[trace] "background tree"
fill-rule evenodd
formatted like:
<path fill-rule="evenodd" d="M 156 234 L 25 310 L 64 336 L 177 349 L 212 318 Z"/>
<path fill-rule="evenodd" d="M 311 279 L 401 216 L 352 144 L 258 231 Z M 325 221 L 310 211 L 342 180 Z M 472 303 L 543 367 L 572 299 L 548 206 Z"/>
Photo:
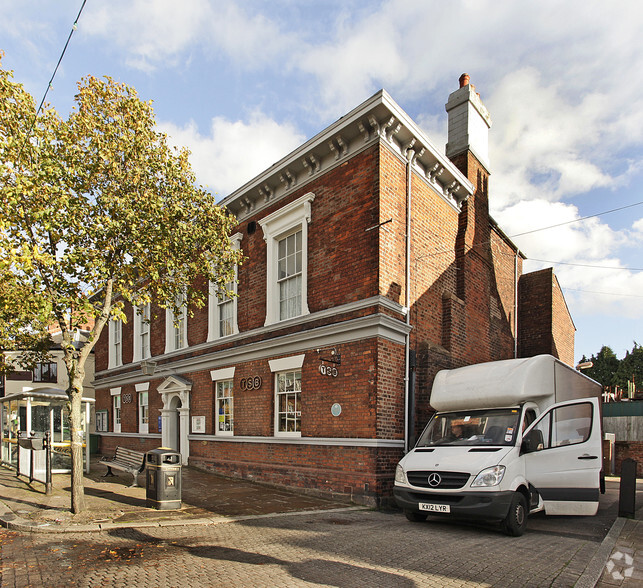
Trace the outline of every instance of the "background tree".
<path fill-rule="evenodd" d="M 615 384 L 615 375 L 619 365 L 619 361 L 614 352 L 609 346 L 603 346 L 597 355 L 592 355 L 589 360 L 583 356 L 581 362 L 590 361 L 593 363 L 593 367 L 582 371 L 584 374 L 604 385 L 610 387 Z"/>
<path fill-rule="evenodd" d="M 214 282 L 224 293 L 234 277 L 234 266 L 241 262 L 241 253 L 230 246 L 228 235 L 237 221 L 217 205 L 214 196 L 197 185 L 188 161 L 188 151 L 169 148 L 165 136 L 156 130 L 151 103 L 140 100 L 134 89 L 109 79 L 89 77 L 80 81 L 74 109 L 67 120 L 61 119 L 53 109 L 45 108 L 37 118 L 33 98 L 0 67 L 0 273 L 12 275 L 11 296 L 27 293 L 35 311 L 0 327 L 9 338 L 20 331 L 37 333 L 42 323 L 56 325 L 62 333 L 62 349 L 69 380 L 72 484 L 71 511 L 77 513 L 84 509 L 81 397 L 86 361 L 108 320 L 125 320 L 124 302 L 140 305 L 152 301 L 179 314 L 184 306 L 191 310 L 206 303 L 207 289 L 194 287 L 195 275 Z M 93 324 L 87 341 L 80 347 L 74 346 L 75 324 Z"/>
<path fill-rule="evenodd" d="M 632 382 L 636 385 L 637 389 L 643 387 L 643 347 L 635 342 L 631 352 L 626 352 L 626 356 L 621 360 L 615 375 L 615 384 L 622 388 L 626 392 L 628 389 L 628 381 Z"/>

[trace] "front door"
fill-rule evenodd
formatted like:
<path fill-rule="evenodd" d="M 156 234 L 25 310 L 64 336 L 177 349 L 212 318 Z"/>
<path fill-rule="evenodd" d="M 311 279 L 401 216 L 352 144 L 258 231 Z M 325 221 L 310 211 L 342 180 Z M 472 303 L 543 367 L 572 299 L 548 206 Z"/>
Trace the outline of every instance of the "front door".
<path fill-rule="evenodd" d="M 588 398 L 556 404 L 551 407 L 525 432 L 523 446 L 526 476 L 542 497 L 546 513 L 556 515 L 595 515 L 598 509 L 602 460 L 601 428 L 598 398 Z"/>

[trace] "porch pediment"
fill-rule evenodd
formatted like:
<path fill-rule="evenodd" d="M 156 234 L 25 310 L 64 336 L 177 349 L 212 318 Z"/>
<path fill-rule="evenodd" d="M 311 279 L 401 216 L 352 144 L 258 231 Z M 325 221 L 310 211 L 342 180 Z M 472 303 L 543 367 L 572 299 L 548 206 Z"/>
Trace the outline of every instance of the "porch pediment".
<path fill-rule="evenodd" d="M 157 389 L 159 393 L 164 394 L 175 392 L 181 392 L 190 391 L 192 387 L 192 382 L 182 377 L 173 375 L 164 380 L 158 387 Z"/>

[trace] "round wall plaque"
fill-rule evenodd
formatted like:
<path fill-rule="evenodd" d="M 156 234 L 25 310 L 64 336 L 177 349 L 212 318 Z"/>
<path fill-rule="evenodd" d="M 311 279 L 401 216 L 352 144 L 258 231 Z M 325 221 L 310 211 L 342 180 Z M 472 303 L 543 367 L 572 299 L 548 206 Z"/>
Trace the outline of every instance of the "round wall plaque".
<path fill-rule="evenodd" d="M 331 414 L 336 417 L 340 415 L 342 410 L 341 405 L 338 403 L 334 403 L 331 408 Z"/>

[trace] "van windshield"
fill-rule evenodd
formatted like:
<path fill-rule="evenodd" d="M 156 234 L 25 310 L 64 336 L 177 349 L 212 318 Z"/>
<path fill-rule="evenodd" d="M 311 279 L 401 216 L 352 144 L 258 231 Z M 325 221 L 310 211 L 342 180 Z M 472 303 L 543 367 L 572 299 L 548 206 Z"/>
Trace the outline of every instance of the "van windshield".
<path fill-rule="evenodd" d="M 520 409 L 498 409 L 444 413 L 436 413 L 425 429 L 417 442 L 416 447 L 446 446 L 462 445 L 467 446 L 513 445 L 516 438 L 520 414 Z"/>

